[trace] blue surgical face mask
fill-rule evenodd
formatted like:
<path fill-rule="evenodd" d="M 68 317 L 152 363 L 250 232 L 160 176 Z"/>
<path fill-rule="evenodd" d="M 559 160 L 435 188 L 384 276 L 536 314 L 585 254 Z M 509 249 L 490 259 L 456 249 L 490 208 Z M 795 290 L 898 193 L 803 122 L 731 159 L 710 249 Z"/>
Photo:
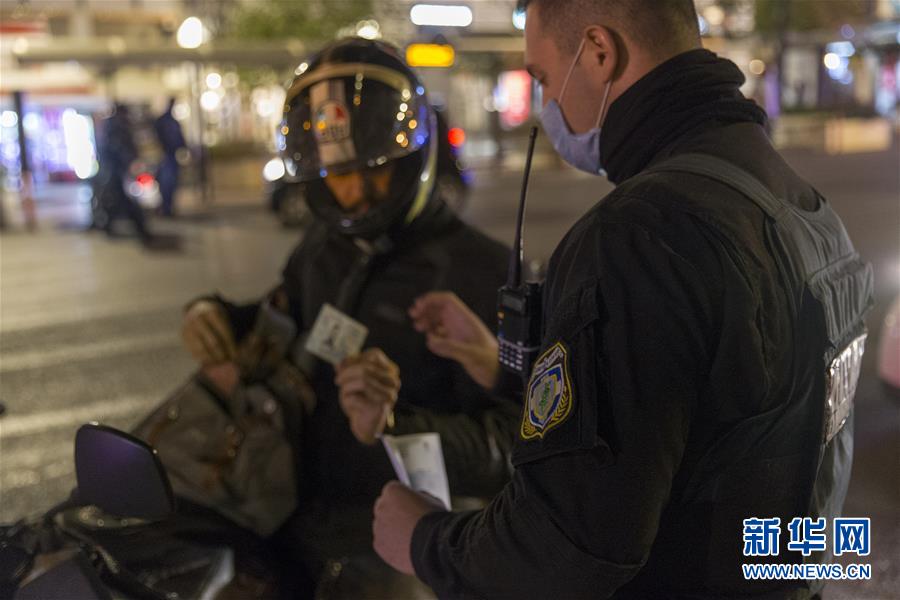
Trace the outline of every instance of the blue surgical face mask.
<path fill-rule="evenodd" d="M 600 156 L 600 139 L 601 131 L 600 124 L 603 118 L 611 87 L 612 80 L 607 85 L 594 129 L 581 134 L 576 134 L 572 132 L 562 112 L 561 105 L 570 78 L 583 50 L 586 40 L 582 39 L 581 43 L 567 74 L 560 92 L 559 100 L 553 99 L 545 106 L 540 115 L 540 119 L 544 129 L 557 152 L 567 163 L 580 170 L 596 175 L 604 173 Z"/>

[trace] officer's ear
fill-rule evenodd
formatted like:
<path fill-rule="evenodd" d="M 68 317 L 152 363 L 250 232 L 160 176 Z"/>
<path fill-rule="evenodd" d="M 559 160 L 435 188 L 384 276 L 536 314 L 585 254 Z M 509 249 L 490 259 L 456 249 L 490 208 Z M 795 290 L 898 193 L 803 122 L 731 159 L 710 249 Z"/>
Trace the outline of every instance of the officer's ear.
<path fill-rule="evenodd" d="M 627 52 L 621 38 L 614 31 L 607 27 L 599 25 L 591 25 L 585 29 L 583 34 L 586 38 L 583 60 L 592 81 L 598 88 L 605 87 L 607 83 L 618 78 L 624 70 L 627 60 Z"/>

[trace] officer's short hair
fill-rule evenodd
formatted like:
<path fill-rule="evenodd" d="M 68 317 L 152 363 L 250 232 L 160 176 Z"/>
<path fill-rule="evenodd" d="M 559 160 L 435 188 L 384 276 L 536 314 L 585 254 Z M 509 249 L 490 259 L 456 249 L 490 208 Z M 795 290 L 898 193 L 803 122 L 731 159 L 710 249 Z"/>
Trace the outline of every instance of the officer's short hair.
<path fill-rule="evenodd" d="M 524 10 L 530 6 L 540 11 L 542 26 L 554 37 L 559 49 L 573 53 L 578 47 L 583 29 L 594 22 L 611 21 L 619 25 L 633 39 L 654 54 L 663 58 L 690 48 L 699 46 L 699 22 L 693 0 L 519 0 L 519 9 Z"/>

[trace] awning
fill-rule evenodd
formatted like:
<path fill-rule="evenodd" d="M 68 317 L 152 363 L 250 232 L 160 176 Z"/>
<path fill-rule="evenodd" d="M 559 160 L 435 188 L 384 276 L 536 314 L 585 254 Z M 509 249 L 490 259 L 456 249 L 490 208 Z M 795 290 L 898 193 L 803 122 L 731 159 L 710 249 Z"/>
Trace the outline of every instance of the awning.
<path fill-rule="evenodd" d="M 28 65 L 74 61 L 86 67 L 95 67 L 106 71 L 125 66 L 148 66 L 184 62 L 209 63 L 278 68 L 287 67 L 296 67 L 306 55 L 304 43 L 294 40 L 279 42 L 215 42 L 206 44 L 196 49 L 185 49 L 173 44 L 165 45 L 151 45 L 138 41 L 128 41 L 119 37 L 85 40 L 58 38 L 17 44 L 13 50 L 13 55 L 20 65 Z"/>

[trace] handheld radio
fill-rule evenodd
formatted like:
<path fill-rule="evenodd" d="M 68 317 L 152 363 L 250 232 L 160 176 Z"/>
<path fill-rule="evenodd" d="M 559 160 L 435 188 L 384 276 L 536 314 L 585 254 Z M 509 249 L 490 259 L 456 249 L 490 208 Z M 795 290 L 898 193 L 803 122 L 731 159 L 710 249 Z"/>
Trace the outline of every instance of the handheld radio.
<path fill-rule="evenodd" d="M 543 284 L 538 282 L 522 282 L 522 266 L 524 255 L 523 240 L 524 218 L 528 184 L 538 127 L 533 127 L 530 134 L 517 220 L 517 226 L 515 242 L 511 252 L 507 283 L 498 291 L 498 336 L 500 365 L 506 370 L 527 380 L 540 348 L 541 342 L 542 293 Z"/>

